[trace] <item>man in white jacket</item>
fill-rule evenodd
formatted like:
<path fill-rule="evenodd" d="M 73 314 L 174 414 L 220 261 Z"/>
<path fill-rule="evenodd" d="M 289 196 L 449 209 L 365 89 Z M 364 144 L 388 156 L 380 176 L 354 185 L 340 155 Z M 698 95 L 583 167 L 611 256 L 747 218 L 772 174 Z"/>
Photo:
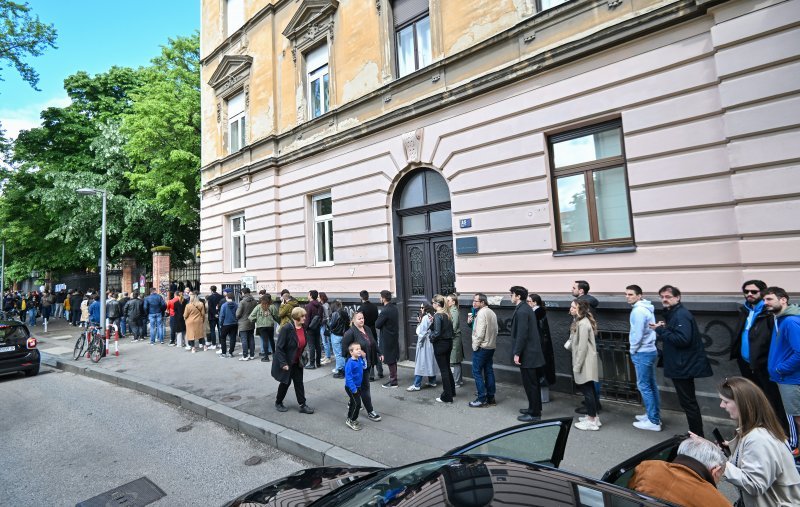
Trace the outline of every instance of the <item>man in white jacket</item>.
<path fill-rule="evenodd" d="M 647 300 L 643 298 L 642 289 L 637 285 L 628 285 L 625 292 L 627 301 L 632 307 L 630 318 L 630 332 L 629 337 L 631 358 L 635 368 L 637 379 L 637 387 L 641 394 L 646 413 L 636 416 L 636 421 L 632 424 L 637 428 L 650 431 L 661 431 L 660 406 L 659 393 L 655 378 L 658 355 L 656 345 L 656 332 L 648 326 L 655 323 L 654 312 L 654 306 Z"/>

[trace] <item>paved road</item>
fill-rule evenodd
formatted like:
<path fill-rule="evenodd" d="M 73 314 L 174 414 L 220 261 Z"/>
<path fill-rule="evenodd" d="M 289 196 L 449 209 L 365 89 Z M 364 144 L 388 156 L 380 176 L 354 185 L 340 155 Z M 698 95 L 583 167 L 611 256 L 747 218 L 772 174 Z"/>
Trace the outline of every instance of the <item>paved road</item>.
<path fill-rule="evenodd" d="M 43 367 L 39 377 L 0 376 L 0 461 L 5 476 L 0 485 L 0 504 L 20 506 L 73 505 L 145 475 L 168 494 L 154 505 L 167 506 L 218 505 L 260 485 L 311 465 L 288 454 L 155 398 L 99 381 Z M 244 462 L 254 456 L 261 458 L 261 464 L 248 467 Z"/>

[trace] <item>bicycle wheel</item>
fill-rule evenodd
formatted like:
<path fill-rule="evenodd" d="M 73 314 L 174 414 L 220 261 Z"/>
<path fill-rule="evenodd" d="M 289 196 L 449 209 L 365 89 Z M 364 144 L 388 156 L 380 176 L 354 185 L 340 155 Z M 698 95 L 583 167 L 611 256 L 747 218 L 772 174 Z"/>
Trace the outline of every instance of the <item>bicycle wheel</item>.
<path fill-rule="evenodd" d="M 82 355 L 83 351 L 86 344 L 86 333 L 81 333 L 77 340 L 75 344 L 73 358 L 77 361 Z"/>
<path fill-rule="evenodd" d="M 99 336 L 95 336 L 92 340 L 90 351 L 90 359 L 95 363 L 99 362 L 99 360 L 103 357 L 104 351 L 104 344 L 103 339 Z"/>

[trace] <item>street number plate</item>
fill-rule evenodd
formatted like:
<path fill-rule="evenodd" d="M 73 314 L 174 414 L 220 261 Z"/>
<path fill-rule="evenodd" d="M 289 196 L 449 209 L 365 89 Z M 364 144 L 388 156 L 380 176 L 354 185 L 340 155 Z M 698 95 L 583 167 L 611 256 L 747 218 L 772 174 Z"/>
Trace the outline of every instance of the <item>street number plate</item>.
<path fill-rule="evenodd" d="M 16 347 L 14 346 L 10 346 L 6 347 L 0 347 L 0 353 L 5 352 L 10 352 L 15 351 Z"/>

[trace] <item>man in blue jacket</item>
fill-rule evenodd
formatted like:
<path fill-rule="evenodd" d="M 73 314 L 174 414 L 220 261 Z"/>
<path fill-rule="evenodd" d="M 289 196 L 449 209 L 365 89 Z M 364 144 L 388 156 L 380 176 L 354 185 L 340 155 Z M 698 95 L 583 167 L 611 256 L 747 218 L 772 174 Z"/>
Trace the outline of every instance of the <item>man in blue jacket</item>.
<path fill-rule="evenodd" d="M 164 344 L 163 314 L 166 308 L 166 304 L 163 298 L 158 294 L 157 289 L 153 287 L 149 296 L 145 297 L 143 304 L 145 312 L 148 316 L 150 327 L 150 344 L 154 345 L 157 338 L 160 344 Z"/>
<path fill-rule="evenodd" d="M 768 360 L 768 369 L 771 380 L 778 384 L 784 408 L 787 416 L 793 418 L 794 426 L 790 425 L 790 443 L 793 447 L 797 447 L 797 431 L 800 426 L 800 308 L 796 305 L 789 305 L 789 297 L 785 290 L 779 287 L 768 287 L 764 292 L 764 303 L 770 313 L 774 315 L 776 320 Z"/>
<path fill-rule="evenodd" d="M 630 318 L 630 329 L 629 338 L 631 358 L 635 368 L 637 380 L 637 387 L 641 394 L 646 413 L 636 416 L 636 421 L 632 424 L 639 429 L 653 431 L 661 431 L 659 390 L 656 381 L 656 367 L 658 356 L 656 345 L 656 334 L 649 324 L 655 324 L 654 307 L 651 302 L 643 298 L 643 291 L 639 285 L 630 285 L 625 288 L 626 300 L 632 307 Z"/>
<path fill-rule="evenodd" d="M 666 285 L 658 291 L 664 310 L 664 320 L 648 326 L 655 331 L 658 339 L 663 343 L 664 376 L 672 379 L 679 402 L 686 415 L 690 431 L 700 436 L 704 436 L 702 417 L 696 397 L 695 386 L 695 378 L 711 377 L 713 373 L 694 316 L 681 304 L 681 292 L 677 287 Z"/>

